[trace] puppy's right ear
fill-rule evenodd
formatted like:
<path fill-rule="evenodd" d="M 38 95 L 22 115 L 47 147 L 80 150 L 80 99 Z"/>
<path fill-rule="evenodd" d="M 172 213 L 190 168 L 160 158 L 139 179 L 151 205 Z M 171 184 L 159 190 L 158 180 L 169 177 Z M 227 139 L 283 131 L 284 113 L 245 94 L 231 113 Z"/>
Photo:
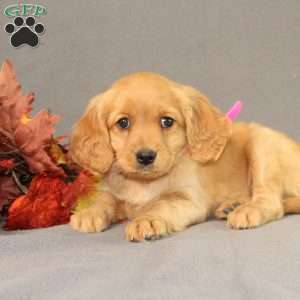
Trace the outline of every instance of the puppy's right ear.
<path fill-rule="evenodd" d="M 110 143 L 110 139 L 105 119 L 107 114 L 105 99 L 107 92 L 92 99 L 85 112 L 78 122 L 74 127 L 70 140 L 70 154 L 72 159 L 81 166 L 95 174 L 103 174 L 109 170 L 113 161 L 113 151 Z"/>

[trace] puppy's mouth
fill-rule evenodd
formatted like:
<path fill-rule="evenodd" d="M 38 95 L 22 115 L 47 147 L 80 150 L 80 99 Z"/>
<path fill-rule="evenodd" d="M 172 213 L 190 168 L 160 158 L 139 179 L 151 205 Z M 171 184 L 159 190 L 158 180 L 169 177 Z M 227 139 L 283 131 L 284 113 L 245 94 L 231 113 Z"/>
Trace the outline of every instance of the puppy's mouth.
<path fill-rule="evenodd" d="M 151 181 L 166 176 L 169 172 L 171 168 L 167 168 L 167 170 L 159 170 L 154 166 L 156 165 L 143 166 L 137 165 L 136 168 L 128 169 L 123 169 L 119 164 L 118 167 L 118 171 L 124 176 L 130 179 L 141 181 Z"/>

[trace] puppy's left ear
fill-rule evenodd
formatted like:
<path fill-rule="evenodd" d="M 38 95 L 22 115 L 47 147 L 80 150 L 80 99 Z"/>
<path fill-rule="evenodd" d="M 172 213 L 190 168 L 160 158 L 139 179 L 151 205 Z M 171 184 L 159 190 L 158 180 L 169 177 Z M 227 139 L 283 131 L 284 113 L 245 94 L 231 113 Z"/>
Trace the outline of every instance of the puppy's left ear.
<path fill-rule="evenodd" d="M 189 151 L 193 159 L 202 163 L 218 160 L 222 153 L 232 132 L 232 123 L 227 117 L 211 104 L 207 98 L 199 92 L 193 88 L 188 86 L 184 86 L 180 89 L 182 105 L 182 110 L 185 120 L 187 141 L 188 143 Z"/>
<path fill-rule="evenodd" d="M 70 140 L 70 147 L 69 152 L 72 159 L 82 167 L 90 171 L 95 174 L 105 174 L 110 168 L 114 158 L 113 151 L 110 142 L 110 138 L 106 124 L 105 117 L 107 114 L 108 103 L 110 99 L 108 96 L 110 92 L 109 91 L 93 98 L 89 104 L 84 114 L 74 127 Z"/>

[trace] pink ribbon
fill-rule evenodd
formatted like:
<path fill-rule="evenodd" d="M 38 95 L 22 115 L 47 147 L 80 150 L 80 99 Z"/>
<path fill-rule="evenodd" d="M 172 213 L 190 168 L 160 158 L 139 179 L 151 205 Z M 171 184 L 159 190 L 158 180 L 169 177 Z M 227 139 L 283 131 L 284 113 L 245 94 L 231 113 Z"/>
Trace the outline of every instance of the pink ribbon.
<path fill-rule="evenodd" d="M 241 111 L 243 107 L 243 102 L 241 101 L 236 101 L 232 107 L 230 108 L 226 114 L 227 117 L 232 121 L 233 121 L 237 118 Z"/>

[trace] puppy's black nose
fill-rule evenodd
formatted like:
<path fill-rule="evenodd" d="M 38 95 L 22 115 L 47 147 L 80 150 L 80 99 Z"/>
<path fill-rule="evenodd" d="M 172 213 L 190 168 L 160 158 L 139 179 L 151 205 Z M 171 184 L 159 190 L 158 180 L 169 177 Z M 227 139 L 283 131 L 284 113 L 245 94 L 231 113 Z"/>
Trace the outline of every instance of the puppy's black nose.
<path fill-rule="evenodd" d="M 136 158 L 138 162 L 142 165 L 146 166 L 154 162 L 155 159 L 157 154 L 153 150 L 143 149 L 144 150 L 139 150 L 136 154 Z"/>

